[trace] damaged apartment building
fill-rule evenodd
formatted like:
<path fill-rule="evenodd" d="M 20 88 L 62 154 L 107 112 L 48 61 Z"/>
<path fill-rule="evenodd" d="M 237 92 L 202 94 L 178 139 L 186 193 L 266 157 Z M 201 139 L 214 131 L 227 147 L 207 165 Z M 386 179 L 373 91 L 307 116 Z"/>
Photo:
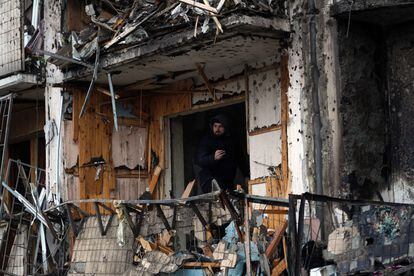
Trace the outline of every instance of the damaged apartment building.
<path fill-rule="evenodd" d="M 414 88 L 414 2 L 406 0 L 177 0 L 2 0 L 0 4 L 0 180 L 0 275 L 402 275 L 411 275 L 414 268 L 414 185 L 413 136 Z M 227 130 L 236 146 L 238 168 L 234 183 L 238 187 L 233 191 L 216 187 L 206 194 L 201 192 L 197 169 L 197 153 L 200 142 L 210 131 L 211 117 L 224 114 L 229 122 Z"/>

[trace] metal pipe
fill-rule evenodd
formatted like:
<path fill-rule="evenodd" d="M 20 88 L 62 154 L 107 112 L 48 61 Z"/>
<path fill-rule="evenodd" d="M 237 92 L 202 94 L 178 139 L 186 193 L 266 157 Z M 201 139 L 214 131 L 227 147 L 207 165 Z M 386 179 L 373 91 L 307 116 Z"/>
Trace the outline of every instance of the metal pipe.
<path fill-rule="evenodd" d="M 56 185 L 55 189 L 56 193 L 54 201 L 56 205 L 60 204 L 60 198 L 61 200 L 60 191 L 60 164 L 61 160 L 60 155 L 61 142 L 62 138 L 61 133 L 63 117 L 64 109 L 64 98 L 62 94 L 60 96 L 60 103 L 61 109 L 60 107 L 59 121 L 58 128 L 57 139 L 56 166 Z"/>
<path fill-rule="evenodd" d="M 118 131 L 118 127 L 117 112 L 116 107 L 115 94 L 113 86 L 111 73 L 107 73 L 109 86 L 111 95 L 112 111 L 113 109 L 114 124 L 115 130 Z"/>
<path fill-rule="evenodd" d="M 39 16 L 40 4 L 40 0 L 34 0 L 32 6 L 32 23 L 31 21 L 32 26 L 36 29 L 38 28 Z"/>
<path fill-rule="evenodd" d="M 317 60 L 317 55 L 316 26 L 315 17 L 316 11 L 315 0 L 308 0 L 308 13 L 310 16 L 310 60 L 312 80 L 312 90 L 313 112 L 314 152 L 315 171 L 316 193 L 322 195 L 324 194 L 323 188 L 322 169 L 322 146 L 321 131 L 322 125 L 320 116 L 319 93 L 319 70 Z M 321 238 L 324 239 L 324 216 L 322 207 L 318 206 L 316 210 L 316 214 L 320 221 L 321 225 Z"/>

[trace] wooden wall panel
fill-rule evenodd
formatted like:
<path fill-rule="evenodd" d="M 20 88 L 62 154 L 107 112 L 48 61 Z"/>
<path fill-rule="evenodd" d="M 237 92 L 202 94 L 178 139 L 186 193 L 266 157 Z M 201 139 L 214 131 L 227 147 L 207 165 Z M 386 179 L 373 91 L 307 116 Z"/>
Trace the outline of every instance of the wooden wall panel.
<path fill-rule="evenodd" d="M 79 160 L 76 169 L 68 170 L 66 175 L 67 195 L 68 199 L 93 199 L 97 198 L 116 199 L 137 199 L 145 190 L 148 180 L 144 178 L 139 179 L 136 174 L 131 173 L 131 178 L 127 170 L 117 181 L 116 176 L 116 171 L 114 167 L 112 147 L 114 129 L 113 128 L 113 115 L 108 96 L 93 91 L 87 110 L 83 116 L 79 119 L 79 114 L 86 94 L 83 88 L 70 87 L 73 94 L 73 116 L 72 121 L 64 121 L 65 133 L 64 141 L 65 157 L 65 168 L 70 169 Z M 140 97 L 134 97 L 124 100 L 118 100 L 120 104 L 128 102 L 133 106 L 132 114 L 136 117 L 135 119 L 119 117 L 120 125 L 125 127 L 129 125 L 147 127 L 148 115 L 146 108 L 147 102 L 140 104 Z M 102 160 L 102 158 L 105 162 L 100 173 L 98 173 L 98 167 L 90 163 L 96 160 Z M 90 213 L 94 213 L 92 204 L 84 204 L 80 206 Z M 129 151 L 139 150 L 129 148 Z M 146 144 L 147 137 L 143 140 Z M 142 117 L 142 123 L 138 120 Z M 146 151 L 146 145 L 142 146 Z M 143 134 L 147 135 L 146 130 Z"/>
<path fill-rule="evenodd" d="M 176 114 L 190 110 L 192 105 L 191 94 L 177 94 L 173 95 L 157 95 L 149 98 L 150 119 L 149 130 L 149 162 L 151 165 L 151 149 L 159 159 L 159 166 L 163 169 L 165 169 L 165 143 L 164 120 L 165 116 Z M 192 81 L 181 81 L 176 83 L 172 89 L 190 89 L 193 84 Z M 162 191 L 163 187 L 162 184 L 157 186 L 157 191 Z M 162 196 L 157 192 L 158 196 Z"/>
<path fill-rule="evenodd" d="M 114 198 L 122 200 L 134 200 L 139 198 L 145 191 L 145 189 L 147 185 L 148 179 L 144 178 L 138 179 L 140 178 L 119 178 L 121 179 L 116 179 L 116 188 L 115 190 L 111 192 L 111 196 Z"/>
<path fill-rule="evenodd" d="M 288 58 L 287 54 L 283 53 L 279 69 L 269 71 L 268 75 L 262 79 L 267 81 L 266 87 L 257 86 L 255 93 L 252 93 L 252 98 L 249 105 L 249 120 L 251 129 L 260 129 L 265 126 L 274 125 L 280 125 L 280 129 L 264 132 L 254 136 L 250 136 L 250 166 L 252 179 L 249 183 L 249 193 L 280 198 L 287 198 L 290 191 L 290 182 L 288 164 L 287 133 L 288 117 L 288 100 L 287 93 L 289 85 Z M 287 215 L 286 208 L 266 206 L 265 211 L 267 218 L 266 223 L 268 227 L 275 229 L 285 223 Z M 274 175 L 270 176 L 266 165 L 275 166 Z M 253 205 L 252 208 L 263 210 L 264 205 Z M 269 94 L 270 91 L 271 96 L 267 97 L 258 94 Z M 274 85 L 268 81 L 273 79 Z M 259 117 L 261 123 L 257 122 Z"/>
<path fill-rule="evenodd" d="M 73 139 L 78 141 L 79 149 L 79 180 L 80 184 L 79 191 L 79 199 L 98 198 L 110 198 L 110 191 L 115 189 L 115 175 L 112 164 L 111 147 L 112 121 L 108 119 L 111 115 L 109 109 L 101 108 L 101 103 L 107 100 L 106 96 L 99 93 L 93 93 L 88 104 L 88 108 L 83 116 L 73 121 L 77 123 L 77 133 L 78 137 Z M 73 110 L 80 110 L 86 94 L 81 90 L 76 90 L 73 95 L 74 103 L 77 107 Z M 102 167 L 101 173 L 97 174 L 98 168 L 90 163 L 95 159 L 103 159 L 105 163 Z M 91 213 L 93 208 L 89 206 L 81 206 Z M 79 116 L 79 113 L 75 113 L 74 116 Z"/>
<path fill-rule="evenodd" d="M 73 137 L 74 126 L 74 122 L 73 120 L 71 121 L 64 121 L 63 124 L 64 133 L 63 142 L 63 157 L 64 167 L 65 169 L 69 169 L 74 168 L 77 164 L 79 153 L 79 149 L 78 144 L 74 142 Z"/>

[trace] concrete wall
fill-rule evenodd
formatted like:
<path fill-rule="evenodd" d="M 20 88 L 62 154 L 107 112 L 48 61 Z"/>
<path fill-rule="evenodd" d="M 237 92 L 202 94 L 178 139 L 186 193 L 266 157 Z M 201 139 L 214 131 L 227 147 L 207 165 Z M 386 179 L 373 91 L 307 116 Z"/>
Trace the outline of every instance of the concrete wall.
<path fill-rule="evenodd" d="M 319 73 L 319 78 L 314 88 L 312 77 L 312 66 L 310 62 L 310 19 L 308 7 L 308 1 L 290 1 L 290 16 L 292 27 L 292 31 L 289 44 L 289 67 L 290 85 L 288 94 L 289 100 L 288 140 L 289 154 L 289 167 L 291 171 L 292 193 L 316 192 L 314 153 L 314 136 L 313 121 L 315 117 L 312 92 L 315 87 L 318 92 L 318 98 L 322 127 L 320 131 L 322 142 L 322 157 L 323 167 L 322 172 L 323 194 L 335 195 L 339 184 L 339 166 L 341 150 L 341 128 L 338 110 L 339 81 L 337 77 L 339 73 L 338 68 L 337 30 L 335 20 L 330 15 L 329 7 L 332 1 L 328 0 L 315 1 L 317 10 L 315 14 L 316 30 L 316 52 L 317 62 L 316 67 Z"/>
<path fill-rule="evenodd" d="M 340 103 L 340 113 L 342 121 L 342 135 L 343 151 L 341 169 L 341 182 L 339 196 L 351 196 L 355 198 L 371 198 L 378 189 L 385 184 L 385 179 L 382 175 L 382 171 L 386 170 L 384 159 L 386 152 L 386 96 L 384 88 L 385 54 L 383 47 L 381 28 L 364 23 L 353 22 L 348 33 L 348 21 L 338 21 L 339 36 L 338 40 L 340 67 L 341 72 L 340 77 L 341 86 Z"/>
<path fill-rule="evenodd" d="M 46 183 L 47 189 L 52 192 L 47 196 L 50 202 L 52 199 L 51 194 L 53 194 L 56 202 L 65 197 L 65 190 L 62 191 L 63 175 L 62 153 L 61 148 L 62 144 L 58 135 L 60 122 L 61 104 L 62 99 L 61 95 L 62 89 L 58 87 L 54 87 L 54 84 L 62 83 L 62 72 L 55 66 L 48 62 L 46 70 L 46 81 L 45 96 L 46 116 L 45 135 L 46 141 L 50 141 L 46 147 L 46 170 L 47 174 Z M 57 52 L 60 41 L 60 30 L 61 0 L 54 0 L 52 1 L 47 1 L 44 6 L 45 30 L 45 38 L 44 47 L 46 51 L 53 52 Z M 62 132 L 62 136 L 65 134 Z"/>
<path fill-rule="evenodd" d="M 339 196 L 347 196 L 355 198 L 376 198 L 377 192 L 381 193 L 385 201 L 414 202 L 413 188 L 414 148 L 411 140 L 414 135 L 412 120 L 414 98 L 412 93 L 414 88 L 413 80 L 414 74 L 414 23 L 408 23 L 383 26 L 375 25 L 365 22 L 352 21 L 348 28 L 348 20 L 338 20 L 338 36 L 340 80 L 340 106 L 342 142 L 342 148 L 340 172 L 341 181 L 339 187 Z"/>

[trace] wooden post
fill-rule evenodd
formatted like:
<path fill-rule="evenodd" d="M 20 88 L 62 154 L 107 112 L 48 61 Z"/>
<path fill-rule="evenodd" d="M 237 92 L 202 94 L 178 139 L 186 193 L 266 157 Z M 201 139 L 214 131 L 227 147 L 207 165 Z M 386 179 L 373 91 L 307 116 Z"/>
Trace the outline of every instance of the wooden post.
<path fill-rule="evenodd" d="M 289 81 L 288 57 L 288 51 L 284 49 L 281 59 L 281 80 L 280 78 L 281 86 L 281 128 L 282 158 L 281 162 L 282 166 L 282 175 L 283 179 L 282 180 L 284 184 L 284 188 L 286 189 L 285 193 L 289 193 L 290 188 L 288 181 L 289 176 L 288 161 L 288 150 L 287 133 L 288 111 L 288 98 L 287 94 L 288 92 L 290 79 Z"/>

